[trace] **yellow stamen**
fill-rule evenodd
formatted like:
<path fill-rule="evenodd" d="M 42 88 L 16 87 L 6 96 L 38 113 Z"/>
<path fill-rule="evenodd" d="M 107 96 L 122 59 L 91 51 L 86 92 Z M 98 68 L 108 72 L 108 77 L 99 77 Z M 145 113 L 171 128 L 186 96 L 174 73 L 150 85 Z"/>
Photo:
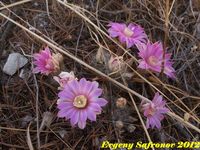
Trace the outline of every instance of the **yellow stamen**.
<path fill-rule="evenodd" d="M 150 56 L 149 59 L 149 63 L 154 66 L 157 65 L 158 61 L 158 59 L 154 56 Z"/>
<path fill-rule="evenodd" d="M 78 108 L 84 108 L 87 104 L 87 98 L 83 95 L 78 95 L 80 96 L 76 96 L 74 100 L 73 105 Z"/>
<path fill-rule="evenodd" d="M 124 33 L 127 37 L 131 37 L 134 33 L 132 30 L 127 27 L 124 29 Z"/>

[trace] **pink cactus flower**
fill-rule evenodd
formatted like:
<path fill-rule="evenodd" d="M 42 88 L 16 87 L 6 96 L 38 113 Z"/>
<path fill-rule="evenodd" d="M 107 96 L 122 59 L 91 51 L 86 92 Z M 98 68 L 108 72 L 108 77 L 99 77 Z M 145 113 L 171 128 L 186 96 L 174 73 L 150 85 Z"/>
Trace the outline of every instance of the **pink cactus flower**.
<path fill-rule="evenodd" d="M 97 114 L 101 114 L 102 109 L 101 107 L 106 105 L 108 101 L 104 99 L 99 97 L 102 93 L 102 89 L 98 88 L 99 84 L 96 82 L 92 82 L 88 81 L 84 78 L 83 77 L 80 81 L 74 80 L 73 80 L 64 86 L 63 90 L 59 92 L 58 97 L 59 95 L 59 99 L 57 102 L 57 106 L 59 110 L 58 115 L 58 117 L 65 118 L 66 120 L 70 119 L 71 126 L 75 126 L 77 123 L 79 128 L 84 129 L 86 125 L 86 120 L 88 119 L 92 121 L 96 121 L 96 116 Z"/>
<path fill-rule="evenodd" d="M 39 73 L 39 72 L 43 74 L 48 75 L 51 73 L 56 71 L 59 67 L 59 62 L 56 61 L 53 57 L 48 47 L 47 47 L 43 50 L 39 52 L 41 53 L 38 53 L 34 54 L 34 62 L 33 62 L 36 66 L 33 70 L 34 73 Z"/>
<path fill-rule="evenodd" d="M 119 40 L 122 44 L 126 44 L 126 47 L 129 48 L 135 45 L 138 47 L 140 44 L 148 42 L 147 41 L 147 36 L 142 27 L 136 24 L 131 23 L 127 26 L 126 24 L 120 23 L 116 23 L 112 22 L 107 25 L 111 28 L 108 29 L 109 36 L 114 38 L 117 37 L 119 38 Z"/>
<path fill-rule="evenodd" d="M 73 80 L 77 80 L 77 78 L 75 76 L 73 71 L 69 72 L 62 72 L 57 76 L 52 77 L 54 78 L 54 80 L 58 82 L 60 86 L 58 89 L 60 90 L 64 88 L 65 84 L 66 84 L 71 81 Z"/>
<path fill-rule="evenodd" d="M 153 43 L 152 45 L 149 41 L 146 45 L 140 45 L 139 50 L 139 57 L 143 58 L 139 60 L 139 64 L 138 68 L 150 70 L 160 73 L 162 69 L 163 55 L 163 47 L 161 43 L 159 42 Z M 164 73 L 168 76 L 172 78 L 175 78 L 175 74 L 174 76 L 175 71 L 173 67 L 172 68 L 172 63 L 170 59 L 171 55 L 171 54 L 166 53 L 165 55 L 164 66 Z"/>
<path fill-rule="evenodd" d="M 142 108 L 144 112 L 144 116 L 147 117 L 146 126 L 147 128 L 151 127 L 152 128 L 157 127 L 158 129 L 161 128 L 161 123 L 160 123 L 164 118 L 164 114 L 166 114 L 169 110 L 169 109 L 165 107 L 166 102 L 164 101 L 163 100 L 162 96 L 157 93 L 156 93 L 152 101 L 152 102 L 147 103 L 142 106 L 144 108 Z"/>
<path fill-rule="evenodd" d="M 173 64 L 170 59 L 171 58 L 171 54 L 165 54 L 165 59 L 164 72 L 167 76 L 171 78 L 175 78 L 175 70 L 172 66 Z"/>

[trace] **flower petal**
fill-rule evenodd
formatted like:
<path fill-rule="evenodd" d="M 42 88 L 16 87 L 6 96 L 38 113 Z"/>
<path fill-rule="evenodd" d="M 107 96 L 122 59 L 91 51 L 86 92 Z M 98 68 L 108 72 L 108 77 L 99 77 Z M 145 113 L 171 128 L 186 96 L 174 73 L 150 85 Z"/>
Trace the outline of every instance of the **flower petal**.
<path fill-rule="evenodd" d="M 95 102 L 99 104 L 100 106 L 104 106 L 109 102 L 103 98 L 98 98 Z"/>
<path fill-rule="evenodd" d="M 101 95 L 103 90 L 101 89 L 95 89 L 97 90 L 93 90 L 93 91 L 89 93 L 89 96 L 92 100 L 92 98 L 96 98 L 100 96 Z"/>
<path fill-rule="evenodd" d="M 62 102 L 58 104 L 57 108 L 62 109 L 69 109 L 73 107 L 73 104 L 70 102 Z"/>
<path fill-rule="evenodd" d="M 100 113 L 101 111 L 101 107 L 96 103 L 92 103 L 94 102 L 90 103 L 90 106 L 89 107 L 95 111 L 93 112 Z"/>
<path fill-rule="evenodd" d="M 63 109 L 58 112 L 57 116 L 62 118 L 65 117 L 70 118 L 72 113 L 74 112 L 74 111 L 73 107 L 72 109 Z"/>
<path fill-rule="evenodd" d="M 79 114 L 79 120 L 82 122 L 86 121 L 84 122 L 86 122 L 87 118 L 87 111 L 85 110 L 81 110 Z"/>
<path fill-rule="evenodd" d="M 79 120 L 79 118 L 80 112 L 76 110 L 72 113 L 74 114 L 71 114 L 71 115 L 70 119 L 71 117 L 70 122 L 73 127 L 74 126 L 76 125 L 74 124 L 77 124 Z"/>
<path fill-rule="evenodd" d="M 72 91 L 67 88 L 66 88 L 58 93 L 58 97 L 63 100 L 70 101 L 72 101 L 73 100 L 75 96 L 74 93 L 70 92 Z"/>
<path fill-rule="evenodd" d="M 86 121 L 80 121 L 78 122 L 78 126 L 80 129 L 84 129 L 86 125 Z"/>
<path fill-rule="evenodd" d="M 92 121 L 96 121 L 96 114 L 92 109 L 88 109 L 87 111 L 87 115 L 88 119 Z"/>

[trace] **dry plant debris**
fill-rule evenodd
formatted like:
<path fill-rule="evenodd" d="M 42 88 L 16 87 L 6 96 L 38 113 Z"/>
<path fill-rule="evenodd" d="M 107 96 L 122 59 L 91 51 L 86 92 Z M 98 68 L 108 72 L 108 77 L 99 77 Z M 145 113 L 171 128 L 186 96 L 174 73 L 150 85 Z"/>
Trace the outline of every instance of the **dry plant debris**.
<path fill-rule="evenodd" d="M 200 64 L 199 60 L 200 40 L 200 9 L 198 0 L 190 1 L 172 0 L 138 1 L 125 0 L 85 1 L 77 0 L 73 1 L 49 0 L 1 0 L 0 5 L 0 83 L 1 87 L 0 94 L 0 144 L 3 149 L 92 149 L 97 149 L 103 141 L 133 143 L 139 141 L 167 142 L 190 141 L 199 141 L 200 107 L 200 79 L 199 70 Z M 63 100 L 58 100 L 58 93 L 65 90 L 64 84 L 71 80 L 77 83 L 84 77 L 91 83 L 98 83 L 102 90 L 97 95 L 103 91 L 103 96 L 108 102 L 107 106 L 95 111 L 96 116 L 89 117 L 93 122 L 89 121 L 85 122 L 85 116 L 79 124 L 77 118 L 71 122 L 57 117 L 58 111 L 57 105 Z M 149 104 L 149 100 L 153 99 L 156 92 L 164 97 L 169 112 L 162 121 L 160 129 L 149 129 L 145 128 L 146 117 L 142 114 L 143 102 Z M 3 72 L 3 68 L 9 55 L 14 52 L 19 53 L 29 61 L 27 65 L 18 67 L 15 74 L 9 76 Z M 48 53 L 48 68 L 52 71 L 42 70 L 45 75 L 33 74 L 33 68 L 34 54 L 47 47 L 51 48 Z M 156 55 L 149 55 L 149 61 L 145 62 L 147 56 L 139 49 L 145 49 L 141 43 L 147 40 L 151 41 L 149 47 L 158 46 L 157 41 L 163 42 L 161 56 L 158 60 Z M 140 25 L 144 31 L 143 38 L 135 43 L 130 39 L 136 31 L 132 30 L 133 25 Z M 76 97 L 76 103 L 72 103 L 79 109 L 88 104 L 84 97 Z M 123 29 L 123 35 L 114 35 L 110 28 L 114 25 L 118 29 Z M 147 110 L 146 115 L 154 113 L 154 105 L 145 105 Z M 160 61 L 167 57 L 167 62 L 170 56 L 169 70 L 165 70 L 165 61 Z M 26 74 L 22 79 L 20 71 L 22 67 Z M 160 68 L 151 67 L 159 61 Z M 77 123 L 80 128 L 70 126 Z M 106 105 L 103 99 L 100 106 Z M 111 24 L 116 22 L 121 24 Z M 176 71 L 172 70 L 171 65 Z"/>

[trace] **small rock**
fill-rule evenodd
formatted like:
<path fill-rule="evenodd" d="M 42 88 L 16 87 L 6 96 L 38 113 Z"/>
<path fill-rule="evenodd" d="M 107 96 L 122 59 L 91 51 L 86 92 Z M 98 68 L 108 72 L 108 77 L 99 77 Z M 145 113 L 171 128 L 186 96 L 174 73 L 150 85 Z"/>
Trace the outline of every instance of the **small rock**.
<path fill-rule="evenodd" d="M 134 73 L 130 72 L 124 72 L 123 74 L 122 72 L 122 77 L 123 77 L 127 79 L 131 79 L 134 75 Z"/>
<path fill-rule="evenodd" d="M 21 79 L 25 79 L 29 77 L 31 73 L 31 72 L 28 68 L 24 68 L 23 70 L 22 68 L 19 74 L 19 76 Z"/>
<path fill-rule="evenodd" d="M 67 133 L 67 131 L 65 130 L 59 130 L 58 132 L 61 137 L 64 138 L 64 137 Z"/>
<path fill-rule="evenodd" d="M 119 120 L 115 122 L 117 123 L 115 124 L 118 129 L 122 129 L 124 125 L 122 121 Z"/>
<path fill-rule="evenodd" d="M 129 126 L 128 124 L 127 130 L 131 133 L 133 133 L 135 131 L 136 127 L 134 125 L 130 124 Z"/>
<path fill-rule="evenodd" d="M 191 48 L 191 51 L 194 52 L 198 49 L 198 46 L 197 45 L 193 45 Z"/>
<path fill-rule="evenodd" d="M 19 75 L 20 78 L 24 79 L 25 78 L 24 69 L 22 69 Z"/>
<path fill-rule="evenodd" d="M 29 115 L 27 115 L 21 119 L 21 125 L 23 128 L 26 127 L 29 122 L 33 120 L 33 117 Z"/>
<path fill-rule="evenodd" d="M 15 74 L 17 70 L 21 68 L 26 64 L 28 63 L 28 59 L 21 55 L 22 54 L 17 53 L 14 53 L 10 54 L 8 58 L 6 63 L 3 68 L 3 72 L 7 74 L 12 76 L 13 75 Z"/>
<path fill-rule="evenodd" d="M 37 7 L 39 6 L 39 5 L 36 1 L 33 5 Z"/>

